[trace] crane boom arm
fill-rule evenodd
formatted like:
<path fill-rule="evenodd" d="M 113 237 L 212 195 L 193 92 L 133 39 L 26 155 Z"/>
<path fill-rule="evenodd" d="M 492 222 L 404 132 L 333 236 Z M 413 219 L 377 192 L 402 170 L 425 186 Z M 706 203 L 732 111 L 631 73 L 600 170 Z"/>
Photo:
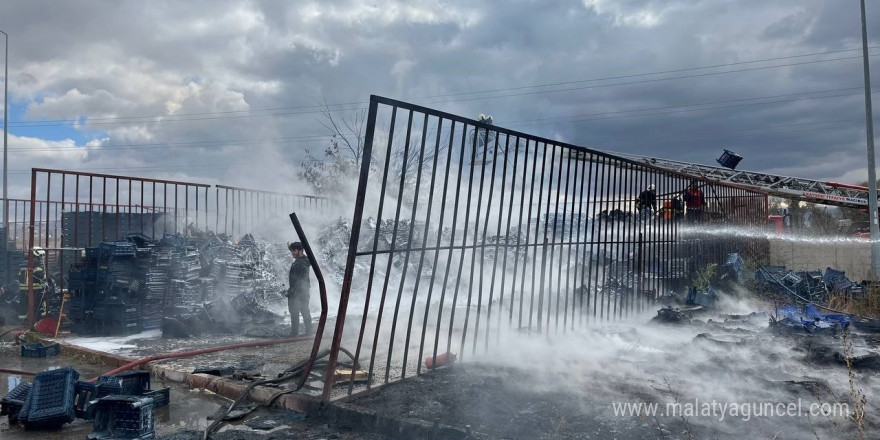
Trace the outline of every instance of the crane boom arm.
<path fill-rule="evenodd" d="M 796 199 L 814 203 L 855 208 L 866 208 L 868 204 L 868 188 L 860 186 L 830 182 L 826 182 L 794 177 L 789 177 L 757 172 L 741 170 L 732 170 L 727 168 L 689 163 L 665 159 L 620 153 L 613 153 L 609 153 L 642 163 L 695 177 L 757 189 L 773 196 Z"/>

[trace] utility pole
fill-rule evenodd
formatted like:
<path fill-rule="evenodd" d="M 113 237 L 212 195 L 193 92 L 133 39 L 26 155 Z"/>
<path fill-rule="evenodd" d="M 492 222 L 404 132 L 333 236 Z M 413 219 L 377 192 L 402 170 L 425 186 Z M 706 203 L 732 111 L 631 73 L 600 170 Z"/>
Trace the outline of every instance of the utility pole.
<path fill-rule="evenodd" d="M 861 0 L 862 46 L 864 71 L 867 143 L 868 167 L 868 179 L 869 191 L 868 195 L 869 207 L 870 231 L 872 263 L 873 275 L 880 278 L 880 223 L 878 223 L 878 211 L 877 180 L 875 166 L 875 155 L 872 110 L 872 104 L 869 61 L 865 5 L 865 0 Z"/>
<path fill-rule="evenodd" d="M 4 90 L 4 112 L 3 116 L 4 122 L 3 145 L 3 185 L 2 194 L 3 198 L 2 205 L 2 222 L 4 238 L 3 248 L 5 252 L 7 244 L 6 242 L 8 233 L 8 194 L 7 190 L 8 160 L 8 93 L 8 34 L 1 30 L 0 31 L 5 37 L 5 49 L 4 53 L 5 57 Z"/>

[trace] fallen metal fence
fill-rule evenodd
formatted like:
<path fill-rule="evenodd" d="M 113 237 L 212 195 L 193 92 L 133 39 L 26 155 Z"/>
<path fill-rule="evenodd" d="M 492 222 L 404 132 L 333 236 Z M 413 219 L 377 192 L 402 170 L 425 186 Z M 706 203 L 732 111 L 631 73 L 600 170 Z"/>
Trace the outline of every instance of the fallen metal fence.
<path fill-rule="evenodd" d="M 283 219 L 293 210 L 306 211 L 327 206 L 330 202 L 319 196 L 285 194 L 219 185 L 72 171 L 34 168 L 31 177 L 31 196 L 29 200 L 10 200 L 10 225 L 12 244 L 7 240 L 4 255 L 9 265 L 9 254 L 41 248 L 40 256 L 27 251 L 26 279 L 28 303 L 28 323 L 34 323 L 35 304 L 33 272 L 37 265 L 61 287 L 65 287 L 65 275 L 69 266 L 82 258 L 82 248 L 97 246 L 101 242 L 125 239 L 129 234 L 142 234 L 152 239 L 162 238 L 166 234 L 180 234 L 186 236 L 205 230 L 236 237 L 249 232 L 268 219 Z M 14 270 L 10 266 L 6 274 L 8 284 Z"/>
<path fill-rule="evenodd" d="M 721 264 L 729 252 L 751 252 L 759 256 L 760 242 L 751 237 L 737 237 L 736 230 L 763 227 L 766 222 L 767 196 L 748 189 L 699 180 L 583 147 L 534 136 L 404 102 L 373 96 L 370 105 L 348 252 L 323 399 L 330 400 L 339 351 L 343 344 L 351 345 L 369 377 L 366 387 L 420 373 L 454 354 L 460 359 L 488 350 L 507 329 L 555 334 L 594 323 L 621 319 L 645 311 L 656 296 L 683 283 L 709 263 Z M 687 202 L 684 192 L 692 182 L 703 192 L 703 203 Z M 641 192 L 654 184 L 656 201 Z M 354 369 L 346 393 L 354 392 Z M 349 314 L 360 323 L 347 327 Z"/>

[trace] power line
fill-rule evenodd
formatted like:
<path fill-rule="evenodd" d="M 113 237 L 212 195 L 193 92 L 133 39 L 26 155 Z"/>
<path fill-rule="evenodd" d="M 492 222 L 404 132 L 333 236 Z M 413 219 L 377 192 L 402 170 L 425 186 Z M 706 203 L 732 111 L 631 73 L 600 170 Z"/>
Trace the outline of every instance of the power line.
<path fill-rule="evenodd" d="M 631 117 L 653 116 L 687 112 L 773 104 L 813 99 L 821 99 L 855 95 L 861 93 L 848 93 L 818 96 L 802 96 L 853 90 L 862 90 L 861 86 L 850 88 L 800 92 L 790 94 L 774 95 L 727 100 L 696 103 L 673 106 L 646 108 L 547 118 L 513 121 L 503 125 L 518 127 L 522 126 L 545 125 L 552 122 L 567 123 L 624 118 Z M 313 135 L 273 138 L 200 141 L 138 144 L 108 144 L 91 147 L 87 146 L 32 148 L 11 148 L 12 151 L 105 151 L 110 149 L 119 150 L 153 150 L 173 148 L 204 148 L 214 146 L 233 146 L 237 144 L 251 144 L 268 143 L 272 144 L 323 141 L 333 139 L 332 135 Z M 784 97 L 799 96 L 798 98 L 769 101 L 753 103 L 749 101 Z M 687 109 L 687 107 L 722 104 L 741 103 L 736 105 Z M 649 113 L 638 113 L 653 110 L 671 110 Z M 637 113 L 632 115 L 620 113 Z M 674 111 L 671 109 L 684 109 Z"/>
<path fill-rule="evenodd" d="M 323 105 L 313 106 L 280 107 L 271 109 L 194 113 L 175 115 L 137 116 L 95 118 L 81 117 L 76 119 L 10 122 L 11 126 L 19 128 L 27 127 L 64 126 L 77 123 L 84 119 L 88 125 L 112 125 L 128 123 L 159 123 L 227 119 L 250 117 L 267 117 L 322 113 L 326 110 Z M 828 62 L 861 58 L 862 57 L 844 57 L 741 69 L 719 72 L 714 72 L 609 84 L 498 95 L 447 100 L 431 102 L 433 104 L 511 97 L 620 86 L 718 75 Z M 581 80 L 504 88 L 472 92 L 461 92 L 421 97 L 407 98 L 413 100 L 424 100 L 461 95 L 490 93 L 602 81 L 614 79 L 621 79 L 739 65 L 836 53 L 849 52 L 857 49 L 790 56 L 689 68 Z M 259 112 L 300 109 L 316 109 L 320 110 L 262 114 L 251 114 Z M 333 106 L 366 105 L 366 102 L 353 102 L 349 103 L 327 104 L 327 107 Z M 365 106 L 354 108 L 329 110 L 333 112 L 365 110 Z M 210 116 L 204 117 L 190 118 L 185 116 Z M 92 122 L 94 121 L 116 121 L 114 122 Z M 211 116 L 209 115 L 228 115 L 226 116 Z M 163 118 L 158 120 L 150 119 Z"/>
<path fill-rule="evenodd" d="M 605 77 L 589 79 L 550 83 L 535 85 L 476 91 L 458 92 L 441 95 L 426 96 L 409 98 L 410 99 L 428 99 L 442 97 L 458 96 L 468 94 L 477 94 L 533 88 L 555 86 L 599 81 L 630 78 L 638 77 L 698 70 L 749 64 L 764 62 L 831 54 L 850 52 L 862 50 L 860 49 L 852 49 L 822 52 L 770 58 L 713 65 L 653 72 Z M 872 46 L 869 49 L 879 48 L 880 46 Z"/>
<path fill-rule="evenodd" d="M 718 75 L 772 69 L 777 68 L 844 60 L 861 59 L 860 55 L 853 57 L 845 57 L 823 60 L 767 66 L 718 72 L 670 77 L 608 84 L 567 88 L 533 92 L 526 92 L 494 96 L 466 98 L 431 102 L 430 105 L 444 103 L 459 102 L 523 96 L 551 93 L 565 92 L 631 85 L 683 79 L 697 78 Z"/>
<path fill-rule="evenodd" d="M 773 95 L 718 101 L 714 101 L 658 107 L 652 107 L 605 112 L 555 117 L 518 120 L 507 122 L 507 124 L 518 124 L 522 125 L 525 123 L 549 121 L 563 121 L 565 119 L 617 114 L 672 109 L 709 105 L 722 104 L 751 101 L 805 95 L 840 92 L 845 91 L 861 91 L 864 87 L 850 87 L 852 88 L 832 89 L 816 91 L 799 92 L 787 94 Z M 828 97 L 844 96 L 848 96 L 848 94 L 843 95 L 832 95 Z M 824 96 L 814 97 L 815 99 L 824 98 Z M 783 102 L 796 101 L 794 100 L 787 100 Z M 501 124 L 505 121 L 499 121 Z"/>

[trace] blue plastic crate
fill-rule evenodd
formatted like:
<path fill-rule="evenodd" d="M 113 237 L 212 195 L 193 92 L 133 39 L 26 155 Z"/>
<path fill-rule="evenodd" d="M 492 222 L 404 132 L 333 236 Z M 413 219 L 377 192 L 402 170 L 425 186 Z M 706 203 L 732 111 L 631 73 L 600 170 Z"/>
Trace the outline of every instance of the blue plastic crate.
<path fill-rule="evenodd" d="M 151 389 L 150 376 L 150 372 L 146 371 L 134 370 L 136 371 L 128 371 L 109 376 L 103 376 L 99 377 L 99 382 L 108 383 L 118 383 L 121 387 L 121 394 L 130 395 L 142 395 Z"/>
<path fill-rule="evenodd" d="M 75 390 L 74 407 L 76 417 L 89 420 L 94 417 L 94 409 L 92 405 L 93 401 L 106 396 L 121 393 L 121 386 L 117 383 L 98 383 L 79 381 L 75 383 Z"/>
<path fill-rule="evenodd" d="M 154 403 L 152 397 L 112 395 L 97 400 L 95 406 L 94 432 L 87 437 L 91 440 L 102 439 L 130 439 L 151 440 L 155 438 L 153 413 Z"/>
<path fill-rule="evenodd" d="M 50 370 L 39 373 L 35 376 L 31 390 L 18 416 L 20 422 L 30 428 L 47 428 L 56 427 L 75 419 L 75 413 L 73 404 L 75 383 L 80 376 L 71 366 L 56 370 Z"/>
<path fill-rule="evenodd" d="M 56 343 L 48 345 L 41 343 L 36 343 L 32 344 L 26 344 L 21 346 L 21 356 L 24 357 L 43 358 L 60 354 L 61 350 L 60 344 Z"/>
<path fill-rule="evenodd" d="M 19 412 L 20 412 L 29 394 L 32 387 L 32 383 L 22 381 L 4 397 L 0 401 L 0 415 L 7 415 L 9 420 L 9 424 L 13 425 L 17 424 Z"/>

